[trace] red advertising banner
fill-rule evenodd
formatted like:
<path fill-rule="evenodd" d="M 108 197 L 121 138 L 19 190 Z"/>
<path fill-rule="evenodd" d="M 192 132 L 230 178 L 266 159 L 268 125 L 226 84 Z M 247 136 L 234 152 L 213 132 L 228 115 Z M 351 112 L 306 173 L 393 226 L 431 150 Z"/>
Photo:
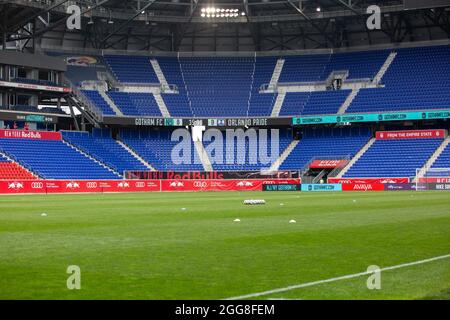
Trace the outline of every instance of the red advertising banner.
<path fill-rule="evenodd" d="M 370 191 L 384 191 L 385 189 L 385 184 L 366 184 L 360 183 L 362 184 L 343 184 L 342 186 L 342 190 L 345 191 L 365 191 L 363 192 Z"/>
<path fill-rule="evenodd" d="M 407 178 L 329 178 L 327 183 L 352 184 L 398 184 L 409 183 L 411 179 Z"/>
<path fill-rule="evenodd" d="M 257 179 L 239 180 L 234 180 L 161 180 L 161 187 L 162 191 L 262 191 L 263 184 L 300 184 L 300 179 L 286 179 L 282 180 L 272 179 Z"/>
<path fill-rule="evenodd" d="M 247 180 L 112 180 L 72 181 L 50 180 L 14 181 L 0 181 L 0 194 L 22 194 L 33 193 L 37 194 L 56 193 L 87 193 L 130 192 L 145 192 L 168 191 L 262 191 L 262 184 L 299 184 L 301 179 L 256 179 L 252 180 Z"/>
<path fill-rule="evenodd" d="M 22 130 L 0 130 L 0 138 L 3 139 L 20 139 L 43 140 L 61 140 L 62 138 L 61 133 L 59 132 L 42 131 Z"/>
<path fill-rule="evenodd" d="M 376 133 L 376 139 L 379 140 L 402 139 L 425 139 L 436 138 L 445 139 L 447 135 L 447 130 L 406 130 L 404 131 L 381 131 Z"/>
<path fill-rule="evenodd" d="M 422 177 L 424 178 L 419 178 L 419 183 L 450 183 L 450 177 Z"/>
<path fill-rule="evenodd" d="M 60 87 L 41 85 L 29 84 L 13 82 L 0 81 L 0 86 L 5 87 L 16 88 L 34 90 L 44 91 L 48 91 L 64 93 L 68 93 L 72 92 L 72 89 L 67 87 Z"/>
<path fill-rule="evenodd" d="M 143 192 L 160 191 L 161 188 L 159 180 L 134 180 L 130 181 L 124 180 L 98 181 L 68 181 L 34 180 L 32 181 L 0 181 L 0 194 L 29 193 L 90 193 L 113 192 Z"/>
<path fill-rule="evenodd" d="M 313 169 L 331 169 L 343 167 L 350 161 L 346 160 L 314 160 L 310 165 L 309 167 Z"/>

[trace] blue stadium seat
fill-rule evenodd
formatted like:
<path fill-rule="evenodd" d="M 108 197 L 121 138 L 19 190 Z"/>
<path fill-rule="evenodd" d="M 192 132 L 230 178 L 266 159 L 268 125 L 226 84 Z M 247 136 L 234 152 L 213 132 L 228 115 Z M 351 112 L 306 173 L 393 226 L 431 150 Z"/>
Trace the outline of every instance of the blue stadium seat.
<path fill-rule="evenodd" d="M 133 156 L 124 148 L 120 145 L 115 140 L 110 137 L 94 137 L 87 132 L 73 132 L 63 131 L 63 138 L 71 144 L 76 146 L 79 149 L 121 174 L 125 171 L 137 170 L 147 170 L 149 169 Z"/>
<path fill-rule="evenodd" d="M 203 171 L 203 166 L 200 161 L 198 164 L 195 159 L 199 159 L 199 157 L 195 147 L 192 141 L 190 141 L 191 147 L 191 154 L 187 156 L 188 162 L 190 163 L 176 164 L 172 158 L 172 151 L 179 141 L 171 141 L 171 137 L 172 131 L 136 131 L 123 129 L 121 132 L 121 139 L 125 144 L 131 148 L 157 170 L 162 171 Z"/>
<path fill-rule="evenodd" d="M 371 133 L 369 128 L 345 128 L 341 129 L 321 128 L 316 129 L 308 129 L 304 131 L 302 139 L 281 166 L 280 169 L 285 170 L 300 170 L 305 169 L 309 162 L 315 159 L 331 159 L 334 157 L 336 160 L 346 158 L 351 158 L 370 140 Z"/>
<path fill-rule="evenodd" d="M 81 90 L 82 93 L 95 105 L 101 110 L 104 115 L 116 115 L 116 114 L 111 108 L 109 105 L 100 94 L 97 90 Z"/>
<path fill-rule="evenodd" d="M 150 62 L 150 58 L 147 56 L 131 56 L 109 55 L 105 55 L 104 59 L 110 68 L 117 79 L 121 82 L 126 83 L 151 84 L 160 83 L 156 75 Z"/>
<path fill-rule="evenodd" d="M 66 144 L 62 141 L 32 140 L 22 139 L 0 139 L 0 151 L 6 154 L 24 167 L 36 173 L 41 177 L 45 179 L 77 179 L 81 180 L 100 179 L 119 179 L 120 177 Z"/>
<path fill-rule="evenodd" d="M 355 99 L 347 110 L 346 113 L 396 111 L 439 109 L 448 109 L 450 98 L 450 80 L 448 76 L 450 73 L 450 46 L 437 46 L 432 47 L 401 49 L 397 49 L 397 56 L 384 76 L 382 82 L 385 88 L 361 89 Z"/>
<path fill-rule="evenodd" d="M 162 115 L 152 93 L 133 93 L 114 91 L 109 91 L 108 93 L 109 97 L 113 100 L 117 107 L 121 110 L 123 114 L 128 115 L 150 116 L 161 117 Z"/>
<path fill-rule="evenodd" d="M 442 139 L 405 139 L 403 140 L 377 140 L 347 172 L 343 177 L 354 178 L 385 177 L 416 177 L 416 170 L 422 167 L 442 142 Z"/>
<path fill-rule="evenodd" d="M 282 107 L 280 111 L 280 116 L 310 115 L 325 114 L 336 114 L 341 106 L 345 101 L 351 90 L 331 90 L 327 91 L 298 93 L 287 93 Z"/>

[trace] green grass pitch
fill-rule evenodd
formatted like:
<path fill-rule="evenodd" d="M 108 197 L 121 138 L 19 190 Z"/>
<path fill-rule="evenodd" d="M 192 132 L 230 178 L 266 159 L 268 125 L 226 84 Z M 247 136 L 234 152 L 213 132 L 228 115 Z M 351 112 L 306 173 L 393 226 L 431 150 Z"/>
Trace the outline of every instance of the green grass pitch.
<path fill-rule="evenodd" d="M 0 196 L 0 299 L 223 299 L 362 272 L 371 264 L 382 268 L 450 254 L 450 193 L 441 192 L 341 193 L 254 193 L 223 192 L 219 193 L 167 193 L 27 196 Z M 367 276 L 346 279 L 278 293 L 259 296 L 253 299 L 450 299 L 450 258 L 383 272 L 381 272 L 381 290 L 367 290 Z M 78 265 L 81 269 L 81 290 L 67 290 L 68 265 Z M 266 199 L 267 204 L 262 206 L 243 206 L 242 200 L 253 199 Z M 297 220 L 295 224 L 287 223 L 292 219 Z M 238 217 L 242 222 L 233 222 Z"/>

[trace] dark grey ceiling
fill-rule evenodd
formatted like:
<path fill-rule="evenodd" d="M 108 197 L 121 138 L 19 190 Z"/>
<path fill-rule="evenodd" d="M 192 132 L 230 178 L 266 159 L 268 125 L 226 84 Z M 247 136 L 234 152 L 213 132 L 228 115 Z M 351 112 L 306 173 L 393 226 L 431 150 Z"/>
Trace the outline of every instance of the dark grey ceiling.
<path fill-rule="evenodd" d="M 450 7 L 427 8 L 418 10 L 404 10 L 403 0 L 302 0 L 219 0 L 215 1 L 201 0 L 96 0 L 76 1 L 81 6 L 84 13 L 82 21 L 82 29 L 78 31 L 68 31 L 65 25 L 66 16 L 66 5 L 74 1 L 54 0 L 18 0 L 0 2 L 0 20 L 2 24 L 0 28 L 3 41 L 8 46 L 15 46 L 29 50 L 36 46 L 90 49 L 103 49 L 157 51 L 261 51 L 351 47 L 355 46 L 446 39 L 450 39 Z M 229 8 L 237 8 L 248 14 L 233 20 L 217 19 L 208 19 L 200 17 L 201 8 L 210 6 Z M 380 6 L 382 11 L 382 30 L 369 31 L 366 26 L 367 7 L 374 4 Z"/>

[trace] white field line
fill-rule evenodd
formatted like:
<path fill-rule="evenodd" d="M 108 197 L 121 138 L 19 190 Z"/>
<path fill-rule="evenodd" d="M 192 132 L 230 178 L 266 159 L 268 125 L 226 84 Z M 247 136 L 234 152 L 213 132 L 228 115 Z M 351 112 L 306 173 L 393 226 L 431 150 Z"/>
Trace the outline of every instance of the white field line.
<path fill-rule="evenodd" d="M 314 286 L 322 284 L 327 283 L 359 277 L 371 274 L 373 274 L 373 271 L 367 271 L 338 277 L 322 280 L 295 285 L 290 286 L 261 292 L 244 295 L 225 299 L 226 300 L 237 300 L 246 299 L 269 295 L 277 293 L 280 293 L 302 288 Z M 450 254 L 446 254 L 448 255 L 439 256 L 423 260 L 407 263 L 397 265 L 383 268 L 380 269 L 381 272 L 386 271 L 392 270 L 423 264 L 431 262 L 445 259 L 450 258 Z"/>

